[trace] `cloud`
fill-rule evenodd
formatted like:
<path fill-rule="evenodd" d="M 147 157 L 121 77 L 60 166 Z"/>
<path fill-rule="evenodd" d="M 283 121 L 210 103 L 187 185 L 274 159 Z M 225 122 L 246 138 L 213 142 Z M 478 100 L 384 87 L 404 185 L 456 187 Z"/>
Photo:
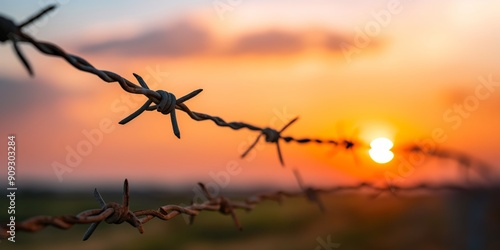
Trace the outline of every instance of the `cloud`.
<path fill-rule="evenodd" d="M 297 54 L 311 48 L 319 48 L 332 53 L 342 53 L 342 44 L 352 44 L 354 39 L 339 31 L 332 31 L 324 27 L 318 28 L 289 31 L 281 30 L 277 28 L 244 33 L 229 41 L 229 46 L 217 46 L 213 38 L 217 35 L 206 26 L 200 26 L 189 20 L 175 22 L 166 28 L 153 28 L 132 38 L 126 39 L 114 39 L 80 47 L 80 51 L 84 53 L 111 53 L 118 56 L 135 57 L 163 56 L 170 57 L 181 57 L 197 55 L 222 56 L 239 56 L 243 55 L 276 56 L 287 54 Z M 380 45 L 379 39 L 373 38 L 365 49 L 373 49 Z M 222 36 L 221 40 L 228 39 Z"/>
<path fill-rule="evenodd" d="M 340 32 L 329 31 L 324 29 L 318 30 L 314 29 L 308 30 L 304 30 L 291 32 L 275 30 L 252 34 L 242 35 L 236 42 L 234 46 L 230 51 L 230 54 L 234 55 L 247 54 L 266 55 L 299 53 L 310 48 L 320 48 L 333 53 L 343 53 L 344 47 L 347 44 L 353 44 L 353 39 Z M 368 45 L 362 49 L 371 50 L 380 46 L 381 41 L 373 37 Z"/>
<path fill-rule="evenodd" d="M 64 92 L 49 85 L 29 80 L 23 81 L 15 79 L 0 77 L 0 117 L 7 118 L 17 114 L 26 114 L 38 109 L 39 106 L 43 105 L 48 111 L 55 104 L 59 102 L 64 96 Z"/>
<path fill-rule="evenodd" d="M 87 53 L 103 53 L 108 52 L 132 56 L 169 56 L 173 57 L 194 55 L 203 52 L 210 47 L 211 41 L 209 33 L 202 28 L 186 21 L 180 21 L 164 29 L 156 29 L 148 31 L 130 39 L 117 39 L 82 47 L 79 51 Z"/>
<path fill-rule="evenodd" d="M 49 84 L 40 79 L 36 80 L 28 79 L 22 80 L 13 78 L 1 77 L 0 75 L 0 117 L 7 119 L 23 117 L 28 117 L 36 113 L 43 113 L 49 116 L 48 114 L 54 112 L 59 112 L 64 109 L 64 104 L 76 98 L 87 98 L 93 93 L 86 91 L 80 92 L 59 88 Z"/>
<path fill-rule="evenodd" d="M 237 40 L 232 50 L 230 50 L 230 54 L 284 54 L 295 53 L 299 52 L 304 49 L 305 45 L 303 40 L 299 34 L 286 32 L 282 31 L 272 30 L 259 33 L 244 35 Z"/>
<path fill-rule="evenodd" d="M 353 40 L 349 40 L 346 36 L 341 35 L 337 33 L 330 33 L 332 32 L 325 34 L 325 41 L 324 45 L 327 50 L 339 52 L 342 50 L 342 45 L 345 44 L 351 44 Z"/>

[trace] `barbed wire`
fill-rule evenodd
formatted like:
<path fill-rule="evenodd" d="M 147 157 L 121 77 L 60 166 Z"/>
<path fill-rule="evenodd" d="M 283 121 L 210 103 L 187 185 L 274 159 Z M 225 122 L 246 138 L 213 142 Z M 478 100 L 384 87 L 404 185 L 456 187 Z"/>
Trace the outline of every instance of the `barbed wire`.
<path fill-rule="evenodd" d="M 404 148 L 402 152 L 411 153 L 421 153 L 424 155 L 435 158 L 442 159 L 451 160 L 457 162 L 459 166 L 463 168 L 463 173 L 466 183 L 470 181 L 469 173 L 472 171 L 476 172 L 482 179 L 487 181 L 491 183 L 493 179 L 491 178 L 493 177 L 491 172 L 492 166 L 485 162 L 481 160 L 459 151 L 448 149 L 443 148 L 439 148 L 427 149 L 419 145 L 411 145 L 411 146 Z"/>
<path fill-rule="evenodd" d="M 265 142 L 276 144 L 278 157 L 281 165 L 285 166 L 283 156 L 280 145 L 280 139 L 286 143 L 293 142 L 301 144 L 311 143 L 332 145 L 353 152 L 354 148 L 368 147 L 361 142 L 351 139 L 330 139 L 308 138 L 297 138 L 290 136 L 283 136 L 282 132 L 298 120 L 297 117 L 288 122 L 282 129 L 278 130 L 267 127 L 261 127 L 243 122 L 228 122 L 220 117 L 190 110 L 188 106 L 184 103 L 197 95 L 204 90 L 198 89 L 182 97 L 177 99 L 175 95 L 164 90 L 151 90 L 140 75 L 133 73 L 140 86 L 137 85 L 117 74 L 109 71 L 97 69 L 84 59 L 75 55 L 69 54 L 55 44 L 39 41 L 22 32 L 22 28 L 32 23 L 44 15 L 55 9 L 57 5 L 50 5 L 17 26 L 12 20 L 0 15 L 0 42 L 5 42 L 9 40 L 13 43 L 14 50 L 32 77 L 34 74 L 28 61 L 24 56 L 17 44 L 20 42 L 27 42 L 31 44 L 41 52 L 46 54 L 60 57 L 64 59 L 74 67 L 82 71 L 96 75 L 105 82 L 118 82 L 122 89 L 133 94 L 141 94 L 149 98 L 140 108 L 119 122 L 122 125 L 126 124 L 140 115 L 145 111 L 157 111 L 165 115 L 170 115 L 173 132 L 176 137 L 180 138 L 180 131 L 176 117 L 176 109 L 183 111 L 192 119 L 196 121 L 202 121 L 209 120 L 215 123 L 217 126 L 230 128 L 234 130 L 247 129 L 260 132 L 256 139 L 244 152 L 241 156 L 243 158 L 255 147 L 261 137 L 264 136 Z M 424 151 L 419 145 L 411 145 L 404 150 L 404 152 L 411 152 L 420 151 L 428 155 L 433 157 L 454 159 L 467 169 L 478 161 L 462 153 L 445 150 Z M 481 162 L 480 164 L 482 173 L 485 173 L 488 165 Z"/>
<path fill-rule="evenodd" d="M 251 211 L 259 204 L 265 201 L 274 201 L 282 204 L 284 198 L 305 197 L 309 201 L 317 204 L 323 213 L 327 210 L 319 198 L 321 194 L 331 194 L 346 191 L 358 191 L 364 189 L 379 192 L 374 197 L 384 192 L 402 192 L 425 191 L 444 191 L 463 192 L 477 189 L 477 187 L 467 187 L 453 184 L 439 185 L 434 185 L 423 183 L 407 187 L 394 185 L 385 187 L 380 187 L 368 182 L 362 182 L 356 185 L 335 186 L 330 188 L 317 188 L 304 186 L 298 171 L 293 171 L 302 190 L 296 192 L 278 191 L 260 194 L 251 196 L 242 201 L 234 201 L 224 196 L 212 196 L 203 183 L 197 183 L 206 199 L 204 203 L 192 203 L 188 206 L 172 205 L 165 205 L 155 209 L 138 210 L 133 212 L 129 210 L 130 200 L 129 180 L 125 179 L 123 187 L 123 199 L 121 204 L 114 202 L 106 203 L 98 191 L 94 188 L 94 195 L 99 203 L 100 208 L 86 210 L 74 215 L 52 216 L 35 216 L 16 223 L 15 231 L 38 232 L 49 226 L 66 230 L 77 224 L 91 224 L 83 236 L 83 241 L 88 240 L 101 222 L 105 222 L 109 224 L 121 224 L 125 222 L 138 229 L 140 233 L 144 233 L 143 225 L 155 218 L 167 221 L 179 215 L 189 216 L 189 224 L 193 224 L 195 217 L 203 211 L 214 211 L 227 216 L 231 216 L 237 228 L 242 231 L 242 227 L 234 210 Z M 9 227 L 3 222 L 0 232 L 0 238 L 8 238 Z"/>
<path fill-rule="evenodd" d="M 22 28 L 31 23 L 45 14 L 55 9 L 57 5 L 50 5 L 20 25 L 16 25 L 13 21 L 5 17 L 0 16 L 0 42 L 11 41 L 15 51 L 19 58 L 23 63 L 31 76 L 35 75 L 34 74 L 30 64 L 21 51 L 18 45 L 19 42 L 26 42 L 31 44 L 41 52 L 45 54 L 60 57 L 64 59 L 75 68 L 95 75 L 105 82 L 117 82 L 123 90 L 132 94 L 141 94 L 149 99 L 136 111 L 118 123 L 124 125 L 137 117 L 145 111 L 151 111 L 155 110 L 165 115 L 170 115 L 174 134 L 180 139 L 180 130 L 177 123 L 175 109 L 185 112 L 192 119 L 198 121 L 210 120 L 218 126 L 230 128 L 234 130 L 247 129 L 260 132 L 257 141 L 261 136 L 265 136 L 265 141 L 269 143 L 276 143 L 280 162 L 284 167 L 284 162 L 279 143 L 280 140 L 287 142 L 294 142 L 302 144 L 309 143 L 324 144 L 328 144 L 336 146 L 341 146 L 347 149 L 353 148 L 357 143 L 351 140 L 341 140 L 306 138 L 297 138 L 289 136 L 282 136 L 281 132 L 297 120 L 296 118 L 289 122 L 284 128 L 279 131 L 268 127 L 264 128 L 244 122 L 228 122 L 220 117 L 190 110 L 184 102 L 194 97 L 204 90 L 198 89 L 182 97 L 177 99 L 175 95 L 165 90 L 151 90 L 143 79 L 137 74 L 133 74 L 140 86 L 137 85 L 116 73 L 109 71 L 97 69 L 86 60 L 78 56 L 67 53 L 57 45 L 47 42 L 38 41 L 22 31 Z M 255 146 L 256 141 L 242 155 L 243 158 Z"/>
<path fill-rule="evenodd" d="M 346 186 L 336 186 L 329 188 L 316 188 L 305 185 L 298 171 L 294 170 L 294 174 L 301 190 L 297 192 L 279 191 L 252 196 L 242 201 L 233 201 L 223 196 L 212 196 L 202 183 L 198 183 L 207 201 L 202 203 L 193 203 L 187 206 L 171 205 L 166 205 L 156 209 L 139 210 L 133 212 L 128 209 L 130 201 L 128 180 L 124 181 L 123 200 L 121 204 L 114 202 L 106 203 L 98 191 L 94 189 L 94 194 L 101 208 L 86 210 L 76 215 L 52 216 L 36 216 L 15 224 L 18 231 L 37 232 L 49 226 L 67 230 L 76 224 L 91 224 L 82 240 L 87 240 L 93 233 L 99 224 L 104 221 L 109 224 L 121 224 L 125 222 L 138 229 L 140 233 L 144 232 L 143 225 L 154 218 L 169 220 L 181 214 L 189 216 L 191 224 L 201 211 L 215 211 L 232 217 L 237 228 L 241 230 L 241 226 L 234 210 L 242 210 L 251 211 L 259 203 L 270 200 L 281 203 L 284 198 L 304 196 L 311 202 L 316 203 L 321 211 L 325 213 L 326 209 L 320 198 L 321 194 L 367 189 L 377 192 L 376 197 L 385 192 L 397 193 L 421 190 L 426 191 L 436 191 L 445 190 L 462 192 L 472 188 L 452 184 L 446 185 L 433 185 L 426 183 L 406 187 L 390 184 L 386 187 L 380 187 L 368 182 L 363 182 L 356 185 Z M 83 58 L 67 53 L 57 45 L 47 42 L 39 41 L 22 32 L 22 28 L 30 24 L 57 7 L 50 5 L 32 17 L 18 25 L 8 18 L 0 16 L 0 42 L 11 41 L 16 54 L 30 75 L 34 75 L 33 69 L 19 47 L 20 42 L 30 43 L 42 53 L 63 58 L 76 69 L 96 75 L 102 80 L 109 83 L 117 82 L 123 90 L 129 93 L 143 95 L 148 98 L 141 107 L 131 114 L 123 119 L 118 123 L 123 125 L 133 120 L 146 111 L 157 111 L 165 115 L 170 115 L 173 133 L 176 137 L 180 138 L 180 131 L 176 116 L 176 110 L 180 110 L 196 121 L 202 121 L 209 120 L 221 127 L 227 127 L 234 130 L 246 129 L 260 132 L 256 139 L 240 157 L 245 157 L 256 145 L 262 136 L 267 143 L 276 144 L 278 157 L 281 165 L 285 165 L 281 150 L 280 141 L 304 144 L 309 143 L 326 144 L 352 151 L 356 147 L 366 146 L 361 142 L 349 139 L 336 139 L 298 138 L 290 136 L 282 136 L 283 132 L 297 121 L 298 117 L 291 120 L 280 130 L 267 127 L 261 127 L 243 122 L 228 122 L 220 117 L 190 110 L 185 102 L 201 93 L 203 89 L 197 89 L 177 99 L 174 94 L 164 90 L 151 90 L 141 76 L 133 74 L 137 81 L 137 85 L 116 73 L 96 68 Z M 433 157 L 454 160 L 466 169 L 473 169 L 486 179 L 488 175 L 488 165 L 465 154 L 445 149 L 436 149 L 428 150 L 415 144 L 402 151 L 409 153 L 416 152 Z M 4 224 L 0 233 L 0 238 L 6 238 L 8 229 Z"/>

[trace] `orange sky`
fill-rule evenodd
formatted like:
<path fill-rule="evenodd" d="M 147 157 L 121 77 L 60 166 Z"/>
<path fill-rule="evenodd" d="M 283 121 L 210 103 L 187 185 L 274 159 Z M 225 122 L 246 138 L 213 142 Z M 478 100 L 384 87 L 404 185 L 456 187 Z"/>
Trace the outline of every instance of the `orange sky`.
<path fill-rule="evenodd" d="M 499 85 L 486 92 L 478 78 L 500 80 L 498 49 L 500 21 L 494 10 L 499 7 L 496 1 L 439 1 L 400 2 L 398 7 L 385 0 L 363 6 L 319 0 L 311 4 L 250 1 L 234 7 L 221 18 L 210 4 L 178 4 L 175 14 L 169 16 L 132 4 L 126 4 L 115 12 L 135 11 L 133 18 L 122 15 L 113 19 L 97 10 L 91 22 L 72 21 L 100 7 L 91 4 L 71 3 L 61 6 L 56 14 L 34 32 L 36 38 L 56 43 L 67 51 L 85 58 L 98 68 L 116 72 L 134 82 L 133 72 L 143 76 L 152 88 L 170 91 L 179 97 L 199 88 L 205 91 L 185 103 L 193 110 L 219 116 L 229 121 L 244 121 L 258 126 L 279 128 L 296 115 L 301 118 L 283 134 L 298 137 L 329 138 L 350 138 L 357 135 L 364 144 L 381 135 L 393 139 L 397 147 L 414 143 L 418 139 L 431 138 L 433 129 L 440 128 L 448 138 L 439 147 L 461 151 L 497 166 L 500 161 L 497 151 L 500 147 Z M 216 126 L 210 121 L 195 122 L 182 112 L 176 112 L 183 139 L 173 136 L 169 118 L 156 112 L 147 112 L 125 126 L 117 123 L 141 105 L 146 99 L 126 93 L 115 83 L 107 85 L 95 76 L 77 71 L 60 58 L 46 57 L 28 45 L 21 46 L 35 70 L 35 78 L 29 77 L 7 43 L 0 47 L 0 63 L 2 135 L 13 133 L 18 137 L 19 180 L 39 180 L 56 185 L 70 185 L 87 182 L 120 182 L 125 178 L 138 182 L 173 185 L 212 181 L 214 173 L 223 173 L 228 165 L 236 165 L 241 171 L 230 178 L 230 186 L 263 185 L 296 185 L 290 169 L 298 168 L 309 184 L 328 185 L 366 180 L 384 183 L 384 173 L 395 170 L 400 162 L 397 158 L 391 164 L 379 165 L 366 158 L 366 148 L 358 150 L 360 163 L 356 165 L 353 156 L 341 150 L 333 155 L 331 146 L 281 144 L 287 168 L 280 167 L 275 145 L 262 143 L 247 159 L 239 159 L 240 154 L 258 134 L 247 130 L 234 131 Z M 407 178 L 409 182 L 450 180 L 458 170 L 454 163 L 431 159 Z M 67 166 L 68 152 L 84 144 L 93 146 L 69 172 L 56 176 L 53 166 L 60 164 Z M 471 110 L 458 124 L 455 106 L 476 98 L 478 87 L 484 95 Z M 40 6 L 8 6 L 0 12 L 20 20 Z M 83 133 L 100 129 L 100 122 L 108 130 L 94 146 Z M 360 47 L 358 31 L 371 28 L 368 41 Z"/>

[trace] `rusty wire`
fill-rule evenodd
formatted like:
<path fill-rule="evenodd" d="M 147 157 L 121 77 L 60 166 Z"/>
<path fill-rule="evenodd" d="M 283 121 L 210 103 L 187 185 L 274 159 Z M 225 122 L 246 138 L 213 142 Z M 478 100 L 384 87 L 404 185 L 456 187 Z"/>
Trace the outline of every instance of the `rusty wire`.
<path fill-rule="evenodd" d="M 97 69 L 86 60 L 78 56 L 67 53 L 57 45 L 48 42 L 38 41 L 22 31 L 22 28 L 49 12 L 56 8 L 56 5 L 51 5 L 20 25 L 16 25 L 13 21 L 5 17 L 0 16 L 0 42 L 12 41 L 16 53 L 30 74 L 33 75 L 33 71 L 28 61 L 22 53 L 18 45 L 19 42 L 23 42 L 30 43 L 42 53 L 63 58 L 74 67 L 82 71 L 96 75 L 102 80 L 106 82 L 118 82 L 122 89 L 133 94 L 141 94 L 148 98 L 145 104 L 133 113 L 119 122 L 119 124 L 126 124 L 144 112 L 156 110 L 165 115 L 170 114 L 173 130 L 175 135 L 180 139 L 180 132 L 176 118 L 175 109 L 183 111 L 192 119 L 198 121 L 210 120 L 220 127 L 228 127 L 234 130 L 247 129 L 260 132 L 258 139 L 264 134 L 266 142 L 273 143 L 277 145 L 280 163 L 284 166 L 284 162 L 279 144 L 279 139 L 288 142 L 296 142 L 302 144 L 307 143 L 328 144 L 336 146 L 341 146 L 348 150 L 355 146 L 355 142 L 351 140 L 339 140 L 307 138 L 296 138 L 289 136 L 282 136 L 281 132 L 298 119 L 296 118 L 279 131 L 272 128 L 264 128 L 247 123 L 241 122 L 228 122 L 220 117 L 190 110 L 184 102 L 192 98 L 201 92 L 201 89 L 196 90 L 178 99 L 172 93 L 162 90 L 152 91 L 140 76 L 134 73 L 134 75 L 138 81 L 140 86 L 137 85 L 116 73 L 109 71 Z M 255 141 L 242 156 L 243 157 L 256 145 Z"/>
<path fill-rule="evenodd" d="M 192 224 L 196 216 L 202 211 L 213 211 L 218 212 L 224 215 L 230 215 L 238 229 L 242 231 L 242 227 L 236 215 L 235 210 L 243 210 L 250 211 L 254 209 L 256 205 L 265 201 L 274 201 L 281 204 L 284 198 L 299 197 L 304 196 L 311 202 L 317 203 L 323 213 L 326 210 L 318 195 L 336 193 L 344 191 L 358 191 L 364 189 L 378 192 L 377 197 L 380 193 L 388 192 L 437 191 L 447 191 L 462 192 L 475 189 L 473 188 L 451 184 L 445 185 L 432 185 L 424 183 L 406 187 L 400 186 L 396 186 L 378 187 L 371 183 L 365 182 L 354 185 L 337 186 L 329 188 L 322 188 L 306 187 L 300 179 L 300 175 L 295 171 L 296 177 L 301 187 L 300 191 L 293 192 L 279 191 L 255 195 L 248 198 L 243 201 L 233 201 L 226 197 L 222 196 L 213 197 L 203 183 L 198 183 L 206 199 L 204 203 L 193 203 L 187 206 L 171 205 L 164 205 L 157 209 L 152 209 L 138 210 L 133 212 L 129 210 L 130 198 L 129 182 L 125 178 L 123 189 L 123 199 L 122 204 L 114 202 L 106 203 L 95 188 L 94 194 L 101 208 L 85 210 L 76 215 L 50 216 L 35 216 L 16 223 L 16 231 L 35 232 L 40 231 L 48 226 L 66 230 L 77 224 L 91 224 L 83 236 L 84 241 L 89 239 L 99 224 L 104 221 L 109 224 L 121 224 L 125 222 L 138 229 L 141 234 L 144 233 L 143 225 L 155 218 L 167 221 L 179 215 L 185 214 L 190 218 L 189 223 Z M 7 238 L 9 229 L 3 222 L 0 232 L 0 238 Z"/>

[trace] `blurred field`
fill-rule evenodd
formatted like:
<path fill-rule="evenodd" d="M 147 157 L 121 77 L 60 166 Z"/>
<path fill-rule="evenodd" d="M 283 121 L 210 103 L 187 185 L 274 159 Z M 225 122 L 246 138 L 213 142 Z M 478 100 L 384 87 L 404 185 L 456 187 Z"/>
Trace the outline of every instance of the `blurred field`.
<path fill-rule="evenodd" d="M 237 211 L 244 229 L 241 233 L 236 229 L 230 217 L 210 212 L 204 212 L 197 217 L 193 225 L 187 225 L 184 217 L 177 217 L 169 221 L 154 220 L 144 225 L 145 232 L 142 236 L 138 231 L 127 224 L 115 225 L 101 224 L 92 236 L 87 242 L 80 241 L 88 225 L 77 225 L 66 231 L 49 227 L 39 233 L 28 233 L 18 232 L 15 244 L 2 240 L 0 249 L 195 249 L 335 249 L 321 247 L 318 238 L 340 244 L 339 249 L 500 249 L 500 212 L 499 191 L 481 191 L 464 194 L 416 195 L 401 195 L 397 198 L 388 194 L 374 199 L 368 194 L 342 194 L 322 196 L 329 211 L 324 216 L 316 206 L 302 198 L 286 199 L 283 205 L 272 202 L 266 202 L 258 206 L 251 212 Z M 97 203 L 90 194 L 70 195 L 29 194 L 21 193 L 18 198 L 17 216 L 21 216 L 75 214 L 85 209 L 97 208 Z M 188 201 L 162 194 L 145 195 L 131 192 L 131 208 L 135 210 L 160 207 L 160 205 L 188 203 Z M 106 201 L 121 201 L 120 194 L 116 193 L 102 192 Z M 3 222 L 7 213 L 2 213 Z"/>

